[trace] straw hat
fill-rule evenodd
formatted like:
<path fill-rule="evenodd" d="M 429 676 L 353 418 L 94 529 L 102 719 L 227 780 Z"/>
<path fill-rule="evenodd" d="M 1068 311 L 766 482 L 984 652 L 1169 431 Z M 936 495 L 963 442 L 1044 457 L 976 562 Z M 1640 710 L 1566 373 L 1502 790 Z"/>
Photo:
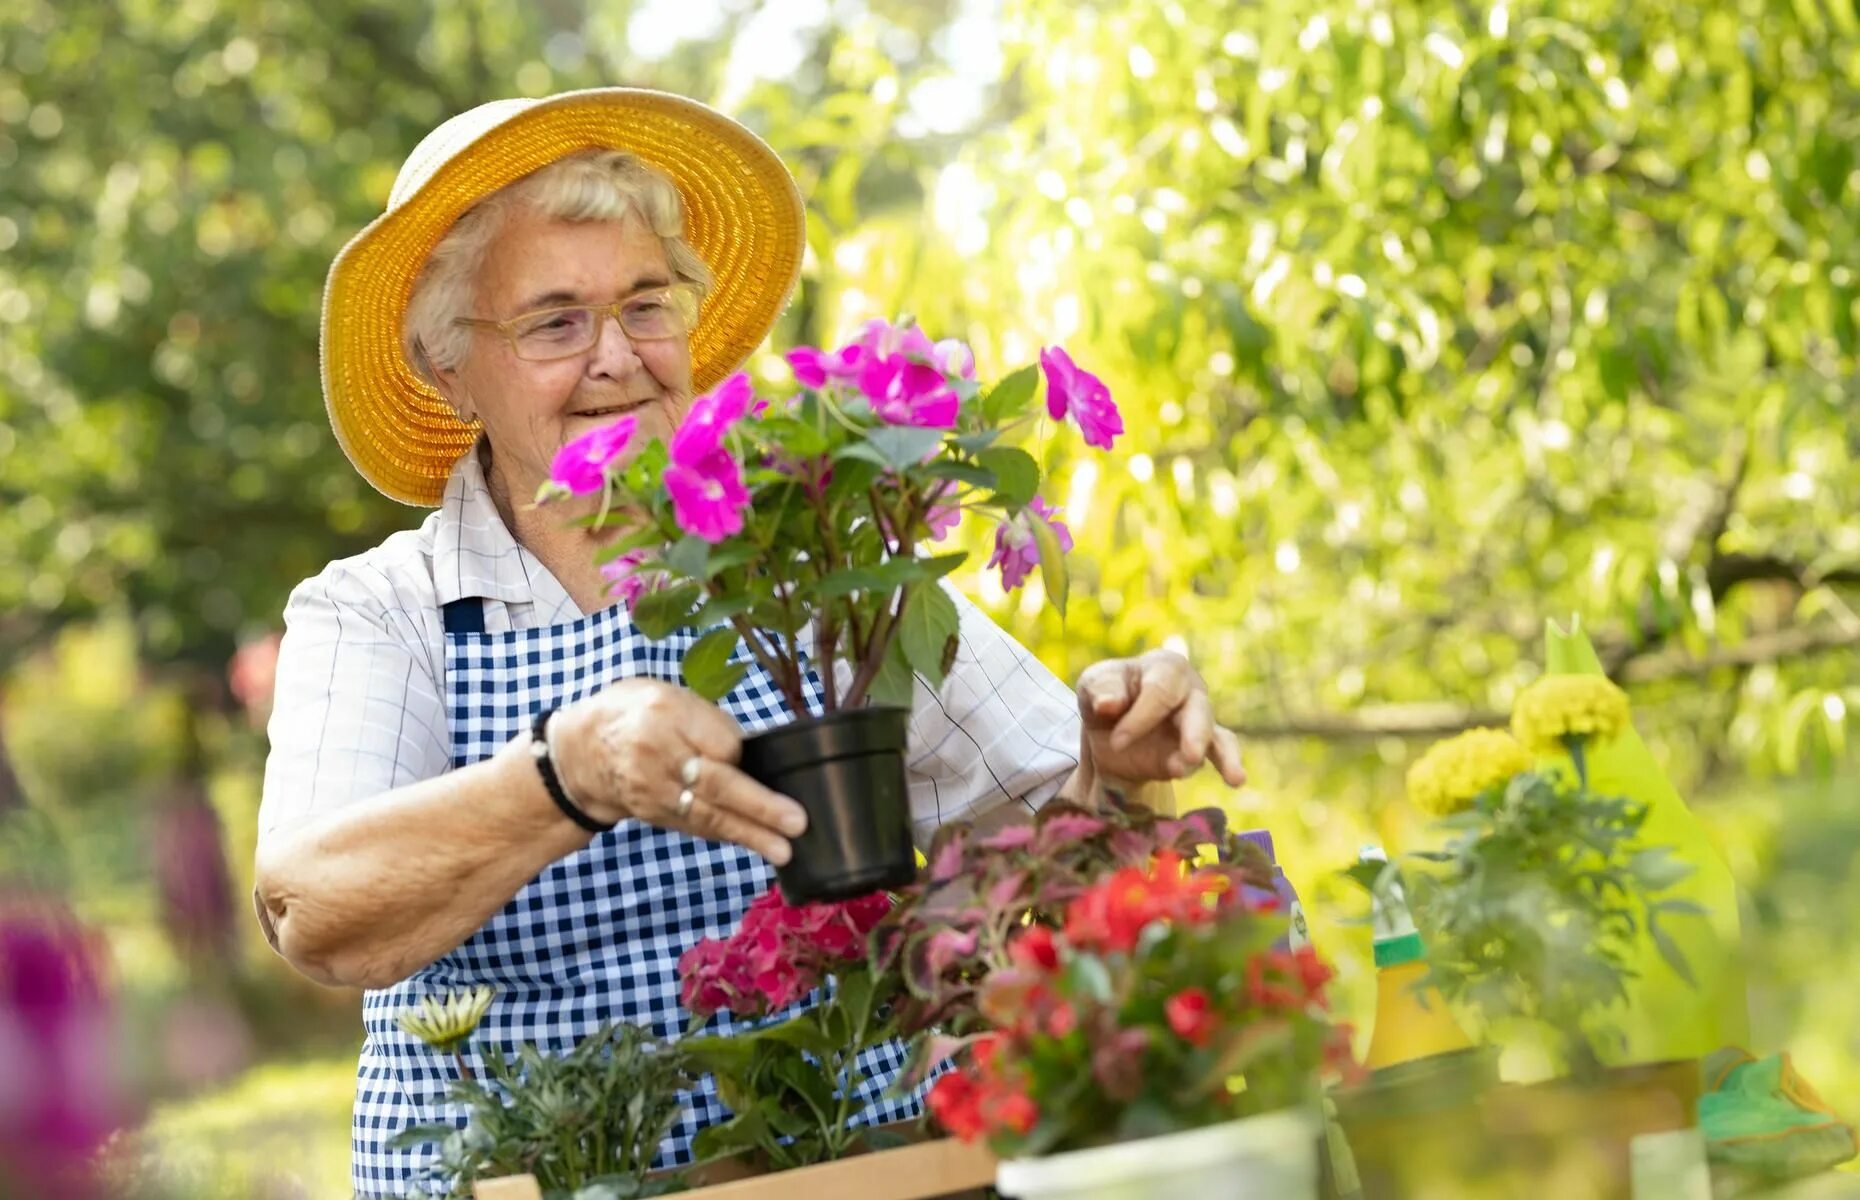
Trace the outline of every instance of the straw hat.
<path fill-rule="evenodd" d="M 686 204 L 686 239 L 716 277 L 691 336 L 694 387 L 704 392 L 738 367 L 764 338 L 786 304 L 799 272 L 805 240 L 804 206 L 793 178 L 772 150 L 742 125 L 693 100 L 650 90 L 606 87 L 543 98 L 492 101 L 452 118 L 424 138 L 405 162 L 391 191 L 387 212 L 361 231 L 335 258 L 325 288 L 321 330 L 322 387 L 332 426 L 348 458 L 371 484 L 395 500 L 426 507 L 438 504 L 452 467 L 478 435 L 403 358 L 400 333 L 415 279 L 432 250 L 459 217 L 492 192 L 568 154 L 591 148 L 623 149 L 670 177 Z"/>

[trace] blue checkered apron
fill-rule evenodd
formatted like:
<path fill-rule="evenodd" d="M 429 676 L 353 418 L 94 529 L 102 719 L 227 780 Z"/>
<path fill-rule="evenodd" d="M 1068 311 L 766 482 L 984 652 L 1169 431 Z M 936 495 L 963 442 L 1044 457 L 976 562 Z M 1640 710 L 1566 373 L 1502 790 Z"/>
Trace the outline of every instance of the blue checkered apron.
<path fill-rule="evenodd" d="M 352 1126 L 352 1182 L 360 1197 L 417 1196 L 436 1190 L 422 1169 L 438 1156 L 434 1145 L 399 1152 L 386 1147 L 392 1135 L 414 1123 L 466 1124 L 465 1110 L 441 1099 L 455 1066 L 397 1028 L 395 1015 L 454 988 L 489 983 L 497 994 L 470 1045 L 469 1060 L 482 1078 L 484 1050 L 533 1044 L 546 1053 L 562 1053 L 606 1021 L 621 1020 L 648 1026 L 667 1039 L 681 1034 L 690 1017 L 678 1004 L 677 960 L 697 940 L 729 935 L 751 901 L 774 882 L 765 860 L 744 849 L 628 821 L 545 869 L 463 944 L 399 984 L 364 994 L 364 1030 Z M 454 766 L 485 760 L 529 727 L 540 708 L 573 702 L 618 679 L 639 676 L 680 684 L 681 661 L 699 633 L 686 629 L 657 642 L 642 636 L 619 605 L 569 623 L 505 633 L 484 633 L 481 602 L 471 599 L 446 606 L 446 685 Z M 905 1060 L 905 1047 L 893 1041 L 861 1056 L 861 1124 L 913 1118 L 921 1111 L 921 1095 L 880 1100 Z M 790 712 L 768 673 L 754 666 L 721 706 L 749 733 L 786 720 Z M 689 1164 L 693 1135 L 730 1114 L 707 1076 L 689 1097 L 683 1118 L 659 1149 L 659 1166 Z M 818 680 L 809 672 L 808 699 L 818 704 Z M 725 1014 L 711 1029 L 742 1028 Z"/>

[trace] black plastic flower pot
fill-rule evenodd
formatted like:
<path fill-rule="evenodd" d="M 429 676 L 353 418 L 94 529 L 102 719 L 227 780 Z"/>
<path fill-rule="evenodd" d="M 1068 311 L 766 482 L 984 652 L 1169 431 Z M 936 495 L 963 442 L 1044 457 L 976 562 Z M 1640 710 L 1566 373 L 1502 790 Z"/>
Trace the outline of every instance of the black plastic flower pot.
<path fill-rule="evenodd" d="M 808 811 L 808 830 L 793 842 L 793 858 L 776 872 L 783 893 L 790 903 L 834 901 L 908 885 L 916 878 L 916 865 L 904 758 L 908 711 L 902 708 L 878 707 L 836 712 L 820 718 L 809 717 L 747 737 L 742 746 L 741 768 L 768 788 L 793 798 Z"/>

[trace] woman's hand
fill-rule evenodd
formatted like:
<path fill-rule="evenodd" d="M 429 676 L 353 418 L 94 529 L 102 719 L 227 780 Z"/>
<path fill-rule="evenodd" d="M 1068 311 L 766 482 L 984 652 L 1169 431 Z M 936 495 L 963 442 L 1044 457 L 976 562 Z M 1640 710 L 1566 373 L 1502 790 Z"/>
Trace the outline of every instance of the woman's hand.
<path fill-rule="evenodd" d="M 634 818 L 656 826 L 744 846 L 780 867 L 790 859 L 790 840 L 806 830 L 806 812 L 798 803 L 761 785 L 738 769 L 742 738 L 736 723 L 715 705 L 685 689 L 659 681 L 636 678 L 620 681 L 581 701 L 564 707 L 551 721 L 557 772 L 569 797 L 599 821 Z M 691 803 L 681 811 L 680 798 L 689 789 Z M 695 761 L 695 779 L 687 775 L 687 765 Z"/>
<path fill-rule="evenodd" d="M 1245 781 L 1237 735 L 1214 722 L 1211 702 L 1204 682 L 1185 657 L 1170 651 L 1152 651 L 1135 658 L 1106 660 L 1091 665 L 1078 677 L 1077 694 L 1082 721 L 1081 754 L 1100 777 L 1121 783 L 1138 784 L 1183 778 L 1210 761 L 1230 786 L 1241 787 Z"/>

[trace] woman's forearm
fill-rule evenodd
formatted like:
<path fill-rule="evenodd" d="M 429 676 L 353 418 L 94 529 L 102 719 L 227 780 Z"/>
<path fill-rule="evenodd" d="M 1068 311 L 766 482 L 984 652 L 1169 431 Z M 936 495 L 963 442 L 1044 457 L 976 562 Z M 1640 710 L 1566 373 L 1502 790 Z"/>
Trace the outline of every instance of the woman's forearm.
<path fill-rule="evenodd" d="M 280 953 L 306 976 L 331 985 L 384 987 L 402 979 L 461 944 L 549 864 L 586 845 L 590 836 L 555 809 L 529 756 L 525 734 L 488 760 L 419 782 L 269 836 L 257 856 L 256 879 L 259 910 Z"/>

